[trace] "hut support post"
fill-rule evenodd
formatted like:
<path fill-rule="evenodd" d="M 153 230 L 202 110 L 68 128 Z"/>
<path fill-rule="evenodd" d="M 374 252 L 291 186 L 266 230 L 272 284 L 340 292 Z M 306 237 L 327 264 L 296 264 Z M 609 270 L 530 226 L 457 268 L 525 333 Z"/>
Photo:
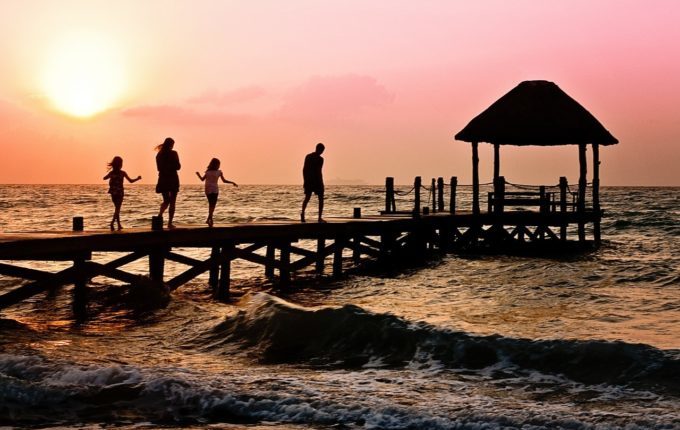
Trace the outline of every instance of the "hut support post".
<path fill-rule="evenodd" d="M 438 211 L 443 213 L 444 209 L 444 181 L 443 177 L 439 177 L 437 180 L 438 200 L 437 199 L 438 205 Z"/>
<path fill-rule="evenodd" d="M 560 195 L 560 211 L 561 215 L 560 228 L 560 238 L 563 242 L 567 240 L 567 224 L 565 220 L 566 216 L 567 208 L 567 196 L 568 182 L 566 177 L 560 177 L 559 181 Z"/>
<path fill-rule="evenodd" d="M 422 180 L 420 176 L 416 176 L 414 182 L 415 201 L 414 205 L 413 214 L 414 217 L 418 217 L 420 216 L 421 208 L 421 201 L 420 192 L 422 184 Z"/>
<path fill-rule="evenodd" d="M 472 186 L 473 198 L 473 215 L 477 216 L 480 214 L 479 199 L 479 171 L 478 142 L 472 142 L 472 170 L 473 182 Z"/>
<path fill-rule="evenodd" d="M 599 246 L 601 242 L 601 231 L 600 226 L 601 216 L 599 196 L 599 163 L 600 165 L 599 156 L 599 144 L 595 143 L 592 145 L 593 157 L 593 172 L 592 189 L 593 209 L 595 217 L 594 218 L 594 229 L 593 231 L 595 244 Z"/>
<path fill-rule="evenodd" d="M 386 188 L 385 205 L 385 213 L 392 213 L 396 211 L 395 197 L 394 190 L 394 177 L 386 177 L 385 190 Z"/>
<path fill-rule="evenodd" d="M 449 206 L 450 206 L 449 210 L 451 215 L 454 215 L 456 211 L 456 201 L 457 181 L 457 177 L 454 176 L 450 178 L 450 194 L 451 192 Z"/>
<path fill-rule="evenodd" d="M 494 179 L 494 200 L 493 211 L 496 213 L 494 214 L 499 216 L 503 214 L 504 210 L 505 190 L 505 179 L 502 175 Z"/>
<path fill-rule="evenodd" d="M 494 182 L 500 175 L 500 145 L 496 143 L 497 144 L 494 144 L 494 177 Z"/>
<path fill-rule="evenodd" d="M 578 211 L 578 235 L 581 242 L 585 241 L 585 204 L 587 180 L 587 171 L 586 148 L 586 144 L 579 144 L 579 164 L 580 170 L 578 192 L 578 203 L 577 207 Z"/>

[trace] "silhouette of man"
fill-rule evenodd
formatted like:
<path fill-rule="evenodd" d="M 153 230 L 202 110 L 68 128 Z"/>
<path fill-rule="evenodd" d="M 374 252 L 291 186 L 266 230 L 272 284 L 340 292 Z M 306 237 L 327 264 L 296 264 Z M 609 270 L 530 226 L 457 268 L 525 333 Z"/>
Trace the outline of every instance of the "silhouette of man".
<path fill-rule="evenodd" d="M 317 195 L 319 204 L 318 217 L 318 222 L 324 222 L 322 215 L 324 203 L 324 186 L 322 173 L 322 169 L 324 160 L 321 156 L 326 147 L 321 143 L 316 144 L 315 152 L 308 154 L 305 158 L 303 169 L 304 189 L 305 196 L 302 205 L 301 218 L 301 222 L 305 222 L 305 210 L 313 192 Z"/>

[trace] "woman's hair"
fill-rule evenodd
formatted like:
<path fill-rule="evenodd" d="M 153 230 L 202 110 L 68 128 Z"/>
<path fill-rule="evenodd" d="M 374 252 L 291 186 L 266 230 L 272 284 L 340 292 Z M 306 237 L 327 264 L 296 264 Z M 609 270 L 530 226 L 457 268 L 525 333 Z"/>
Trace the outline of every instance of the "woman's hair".
<path fill-rule="evenodd" d="M 165 151 L 171 149 L 175 142 L 173 138 L 167 137 L 162 144 L 157 145 L 155 148 L 156 151 L 159 152 Z"/>
<path fill-rule="evenodd" d="M 219 169 L 220 165 L 220 160 L 216 158 L 212 158 L 208 166 L 207 165 L 207 170 L 215 170 Z"/>
<path fill-rule="evenodd" d="M 120 170 L 122 167 L 123 161 L 121 157 L 119 156 L 115 156 L 112 160 L 111 162 L 107 163 L 108 169 L 111 170 Z"/>

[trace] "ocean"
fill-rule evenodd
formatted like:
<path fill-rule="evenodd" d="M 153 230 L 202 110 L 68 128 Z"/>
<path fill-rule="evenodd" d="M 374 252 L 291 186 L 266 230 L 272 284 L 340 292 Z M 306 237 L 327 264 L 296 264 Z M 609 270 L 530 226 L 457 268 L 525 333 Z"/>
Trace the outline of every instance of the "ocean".
<path fill-rule="evenodd" d="M 127 302 L 126 286 L 95 277 L 91 284 L 90 318 L 83 322 L 72 319 L 69 286 L 50 296 L 40 295 L 0 312 L 0 426 L 43 428 L 124 429 L 171 428 L 329 429 L 680 429 L 680 188 L 604 187 L 600 195 L 605 215 L 601 249 L 557 258 L 451 254 L 419 264 L 385 270 L 369 267 L 350 271 L 340 279 L 306 273 L 298 275 L 290 292 L 276 291 L 259 266 L 235 261 L 232 288 L 242 294 L 227 304 L 212 300 L 205 275 L 175 291 L 167 307 L 141 310 Z M 86 229 L 107 229 L 113 209 L 104 185 L 1 185 L 0 190 L 0 232 L 69 230 L 72 216 L 84 216 Z M 214 222 L 298 219 L 302 193 L 300 186 L 223 186 Z M 364 214 L 376 213 L 384 206 L 383 186 L 329 186 L 327 192 L 326 216 L 351 216 L 353 207 L 361 207 Z M 148 226 L 160 202 L 151 185 L 127 185 L 121 220 L 126 228 Z M 183 186 L 178 199 L 176 223 L 203 224 L 208 205 L 199 185 Z M 0 293 L 21 284 L 19 279 L 0 276 Z M 29 267 L 56 270 L 69 263 L 38 262 Z M 316 217 L 315 197 L 308 208 L 308 220 Z M 200 250 L 179 250 L 189 256 L 206 257 Z M 145 273 L 144 261 L 132 265 L 131 270 Z M 468 204 L 470 195 L 462 192 L 460 206 Z M 402 197 L 397 209 L 408 207 L 407 197 Z M 169 277 L 181 269 L 168 265 Z M 112 259 L 112 255 L 94 255 L 95 259 Z"/>

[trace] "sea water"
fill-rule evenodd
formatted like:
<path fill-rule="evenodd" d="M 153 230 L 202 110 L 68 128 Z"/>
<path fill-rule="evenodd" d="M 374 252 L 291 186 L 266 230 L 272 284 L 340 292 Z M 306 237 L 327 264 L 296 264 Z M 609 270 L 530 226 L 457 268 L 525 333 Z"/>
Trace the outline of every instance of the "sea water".
<path fill-rule="evenodd" d="M 92 279 L 87 321 L 73 321 L 69 286 L 52 295 L 40 295 L 0 312 L 0 425 L 40 427 L 122 428 L 187 427 L 199 428 L 348 429 L 610 429 L 680 429 L 680 188 L 603 188 L 601 195 L 605 214 L 601 249 L 559 258 L 453 255 L 391 270 L 354 270 L 338 280 L 307 273 L 296 275 L 291 291 L 277 291 L 258 265 L 234 261 L 232 288 L 244 294 L 227 304 L 212 300 L 205 275 L 176 290 L 166 308 L 139 310 L 128 303 L 127 286 L 101 278 Z M 72 216 L 84 216 L 86 229 L 108 229 L 112 208 L 105 186 L 16 186 L 0 185 L 0 232 L 69 230 Z M 223 187 L 215 216 L 216 223 L 298 219 L 302 193 L 296 186 Z M 361 207 L 364 214 L 378 213 L 384 203 L 381 186 L 328 186 L 326 216 L 351 216 L 353 207 Z M 160 202 L 151 185 L 128 185 L 121 218 L 125 228 L 147 227 Z M 179 224 L 203 224 L 208 208 L 200 186 L 186 186 L 180 191 L 176 219 Z M 69 263 L 16 263 L 54 272 Z M 24 281 L 0 276 L 0 294 Z M 126 266 L 127 271 L 145 273 L 145 260 Z M 186 255 L 206 259 L 205 250 L 179 249 Z M 307 219 L 316 219 L 315 199 L 308 208 Z M 396 203 L 401 210 L 410 206 L 409 195 Z M 459 205 L 469 205 L 469 194 L 461 192 Z M 168 262 L 168 276 L 182 271 Z M 94 259 L 114 258 L 103 254 Z"/>

